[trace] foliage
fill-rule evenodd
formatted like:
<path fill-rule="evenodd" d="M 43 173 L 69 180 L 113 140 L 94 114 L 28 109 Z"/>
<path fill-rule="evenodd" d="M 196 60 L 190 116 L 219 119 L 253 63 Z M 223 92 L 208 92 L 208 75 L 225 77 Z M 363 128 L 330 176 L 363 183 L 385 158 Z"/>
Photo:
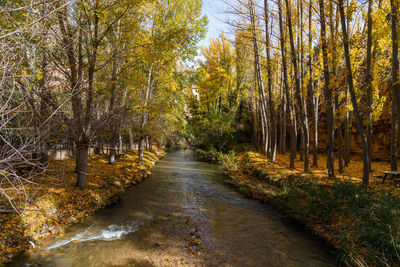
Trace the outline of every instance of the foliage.
<path fill-rule="evenodd" d="M 399 199 L 394 197 L 391 192 L 365 188 L 363 185 L 358 185 L 350 182 L 340 181 L 335 182 L 332 186 L 325 186 L 311 181 L 307 181 L 300 187 L 291 187 L 279 200 L 283 206 L 287 206 L 296 214 L 302 217 L 306 216 L 310 217 L 310 223 L 321 225 L 321 230 L 334 235 L 338 242 L 337 246 L 343 250 L 342 261 L 350 263 L 354 260 L 353 257 L 360 257 L 363 261 L 377 264 L 385 262 L 389 263 L 398 262 L 400 259 L 398 255 L 398 246 L 400 239 L 400 223 L 399 219 L 400 211 L 400 203 Z"/>
<path fill-rule="evenodd" d="M 241 126 L 230 113 L 212 111 L 205 114 L 200 114 L 193 117 L 189 119 L 188 125 L 188 129 L 187 129 L 189 136 L 193 136 L 196 144 L 203 148 L 213 147 L 218 150 L 226 150 L 231 145 L 235 143 L 235 134 Z"/>

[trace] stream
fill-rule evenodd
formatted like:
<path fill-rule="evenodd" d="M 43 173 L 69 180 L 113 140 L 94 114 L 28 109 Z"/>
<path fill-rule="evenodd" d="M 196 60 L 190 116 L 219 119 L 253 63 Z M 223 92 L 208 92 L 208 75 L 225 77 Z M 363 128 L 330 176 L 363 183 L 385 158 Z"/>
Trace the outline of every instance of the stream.
<path fill-rule="evenodd" d="M 44 240 L 38 245 L 33 253 L 18 260 L 15 266 L 194 266 L 337 266 L 334 256 L 328 252 L 326 245 L 290 222 L 282 215 L 270 206 L 244 197 L 232 188 L 222 183 L 222 176 L 217 166 L 197 160 L 191 150 L 172 151 L 158 163 L 150 177 L 135 187 L 127 191 L 118 204 L 102 210 L 83 222 L 71 227 L 63 237 Z"/>

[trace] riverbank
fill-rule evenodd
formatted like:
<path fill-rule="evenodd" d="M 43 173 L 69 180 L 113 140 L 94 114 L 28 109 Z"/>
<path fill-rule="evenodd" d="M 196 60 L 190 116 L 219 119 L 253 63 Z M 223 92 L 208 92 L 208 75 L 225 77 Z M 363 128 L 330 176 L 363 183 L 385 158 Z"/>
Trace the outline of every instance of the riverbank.
<path fill-rule="evenodd" d="M 324 239 L 337 250 L 342 263 L 351 266 L 396 266 L 400 260 L 399 254 L 400 248 L 400 189 L 389 182 L 382 186 L 378 180 L 371 180 L 371 187 L 365 188 L 361 183 L 361 179 L 357 176 L 358 163 L 355 159 L 348 169 L 346 175 L 341 175 L 334 179 L 328 179 L 326 172 L 323 168 L 311 168 L 310 173 L 303 173 L 300 165 L 290 170 L 286 156 L 278 156 L 277 162 L 272 162 L 263 155 L 253 151 L 247 151 L 236 154 L 232 152 L 225 154 L 211 153 L 211 155 L 200 151 L 200 153 L 215 161 L 219 162 L 224 168 L 226 175 L 225 182 L 235 186 L 240 191 L 251 198 L 274 204 L 281 211 L 304 225 L 314 233 Z M 373 163 L 373 167 L 376 172 L 381 168 L 386 168 L 385 163 Z M 323 156 L 319 166 L 325 166 Z"/>
<path fill-rule="evenodd" d="M 20 215 L 13 213 L 0 213 L 0 264 L 12 260 L 15 256 L 29 251 L 37 241 L 48 237 L 62 235 L 68 227 L 84 219 L 100 209 L 116 203 L 126 189 L 140 182 L 151 174 L 151 170 L 159 159 L 165 155 L 164 150 L 156 148 L 153 152 L 145 151 L 143 165 L 138 164 L 137 151 L 129 151 L 114 165 L 109 165 L 107 155 L 93 155 L 89 159 L 87 187 L 83 190 L 75 187 L 74 159 L 60 160 L 51 160 L 46 172 L 35 180 L 35 183 L 25 187 L 27 199 L 20 203 L 21 207 L 25 206 Z"/>

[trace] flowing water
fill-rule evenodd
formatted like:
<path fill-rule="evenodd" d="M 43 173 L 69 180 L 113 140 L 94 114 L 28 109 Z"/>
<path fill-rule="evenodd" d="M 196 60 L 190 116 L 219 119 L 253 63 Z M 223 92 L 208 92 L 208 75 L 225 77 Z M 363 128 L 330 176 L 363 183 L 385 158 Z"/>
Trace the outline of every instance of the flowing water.
<path fill-rule="evenodd" d="M 160 161 L 149 178 L 125 194 L 121 201 L 116 205 L 100 212 L 84 222 L 74 226 L 61 238 L 43 241 L 34 253 L 20 260 L 15 264 L 24 266 L 178 266 L 179 250 L 186 254 L 190 253 L 183 248 L 186 240 L 179 240 L 187 226 L 179 227 L 186 224 L 192 229 L 191 237 L 198 236 L 201 241 L 200 256 L 182 256 L 180 265 L 225 266 L 336 266 L 334 258 L 320 241 L 315 240 L 311 235 L 300 230 L 284 220 L 283 216 L 267 205 L 245 198 L 233 189 L 223 184 L 217 166 L 196 160 L 191 150 L 169 152 L 166 158 Z M 191 262 L 191 257 L 201 259 Z M 168 253 L 172 255 L 169 263 Z M 149 243 L 146 246 L 140 243 Z"/>

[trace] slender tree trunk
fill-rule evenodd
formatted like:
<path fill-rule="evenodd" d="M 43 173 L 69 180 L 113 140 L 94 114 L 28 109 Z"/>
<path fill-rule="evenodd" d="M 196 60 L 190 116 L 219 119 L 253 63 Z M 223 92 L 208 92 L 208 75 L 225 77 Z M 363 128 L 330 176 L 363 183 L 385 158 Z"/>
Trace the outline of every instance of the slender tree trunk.
<path fill-rule="evenodd" d="M 398 131 L 400 130 L 400 84 L 398 80 L 399 70 L 399 53 L 398 38 L 397 34 L 398 26 L 398 11 L 399 7 L 396 0 L 390 0 L 391 9 L 391 13 L 392 45 L 392 116 L 395 120 L 392 119 L 392 145 L 391 166 L 392 170 L 397 170 L 397 149 L 398 145 L 397 143 L 399 135 Z M 395 121 L 398 123 L 393 123 Z M 393 114 L 394 109 L 395 113 Z"/>
<path fill-rule="evenodd" d="M 269 15 L 268 0 L 264 0 L 264 10 L 266 37 L 266 47 L 267 65 L 268 89 L 270 117 L 271 131 L 271 141 L 270 145 L 271 153 L 271 159 L 273 162 L 276 160 L 277 140 L 277 129 L 276 118 L 275 105 L 273 101 L 272 84 L 272 72 L 271 68 L 272 64 L 270 56 L 270 43 L 269 20 Z"/>
<path fill-rule="evenodd" d="M 110 139 L 110 144 L 109 160 L 109 164 L 110 164 L 114 165 L 116 160 L 116 153 L 117 155 L 116 148 L 117 138 L 115 134 L 112 134 L 111 138 Z"/>
<path fill-rule="evenodd" d="M 88 144 L 86 143 L 78 143 L 77 146 L 77 162 L 78 178 L 76 186 L 83 188 L 86 186 L 87 176 L 88 156 Z"/>
<path fill-rule="evenodd" d="M 134 146 L 133 139 L 132 131 L 129 127 L 128 131 L 129 139 L 129 150 L 132 150 Z"/>
<path fill-rule="evenodd" d="M 119 152 L 122 153 L 123 149 L 123 141 L 121 133 L 119 133 Z"/>
<path fill-rule="evenodd" d="M 318 94 L 315 90 L 313 78 L 313 53 L 312 40 L 313 36 L 312 29 L 312 12 L 313 8 L 312 7 L 313 1 L 311 0 L 309 2 L 309 41 L 308 45 L 309 53 L 309 73 L 310 77 L 309 86 L 310 94 L 309 92 L 312 113 L 313 123 L 313 166 L 316 167 L 318 166 L 318 126 L 319 98 Z"/>
<path fill-rule="evenodd" d="M 117 70 L 118 66 L 117 59 L 116 55 L 113 55 L 112 66 L 111 76 L 110 83 L 110 93 L 109 109 L 108 107 L 109 113 L 109 127 L 111 131 L 111 134 L 109 146 L 110 146 L 109 153 L 109 162 L 107 163 L 114 165 L 116 160 L 116 156 L 117 152 L 116 151 L 117 137 L 119 129 L 118 118 L 118 112 L 115 107 L 118 106 L 117 101 L 117 88 L 116 84 L 117 78 Z M 114 47 L 114 53 L 116 50 Z"/>
<path fill-rule="evenodd" d="M 337 137 L 338 135 L 338 157 L 339 173 L 341 173 L 341 175 L 344 171 L 343 160 L 343 143 L 342 126 L 342 122 L 338 117 Z M 339 109 L 339 101 L 337 93 L 335 96 L 335 107 L 338 111 Z"/>
<path fill-rule="evenodd" d="M 287 103 L 285 95 L 283 91 L 285 90 L 283 89 L 285 88 L 281 87 L 283 93 L 282 94 L 282 101 L 281 110 L 282 108 L 281 121 L 282 126 L 281 135 L 281 154 L 286 154 L 286 138 L 287 130 L 286 123 L 287 107 Z"/>
<path fill-rule="evenodd" d="M 143 164 L 143 157 L 144 141 L 143 139 L 145 138 L 144 134 L 145 128 L 147 121 L 147 111 L 146 111 L 148 104 L 150 96 L 150 92 L 152 85 L 153 66 L 152 65 L 149 69 L 148 78 L 145 95 L 144 104 L 144 109 L 142 113 L 141 120 L 140 130 L 139 145 L 138 153 L 139 161 L 140 164 Z"/>
<path fill-rule="evenodd" d="M 373 78 L 372 73 L 372 26 L 373 28 L 372 21 L 372 0 L 368 0 L 367 25 L 368 29 L 367 30 L 367 66 L 366 70 L 367 82 L 367 136 L 367 142 L 369 157 L 369 167 L 370 173 L 372 170 L 371 162 L 372 160 L 372 148 L 373 128 L 373 124 L 372 107 L 373 109 L 372 82 Z"/>
<path fill-rule="evenodd" d="M 320 15 L 321 27 L 321 37 L 324 71 L 323 69 L 324 77 L 324 92 L 327 110 L 327 117 L 328 139 L 328 151 L 327 160 L 328 174 L 330 178 L 335 177 L 334 166 L 334 111 L 332 99 L 332 92 L 330 86 L 330 77 L 328 57 L 328 51 L 326 37 L 325 9 L 323 0 L 318 0 L 319 2 Z"/>
<path fill-rule="evenodd" d="M 314 107 L 314 115 L 313 117 L 314 121 L 313 125 L 314 129 L 313 151 L 313 166 L 316 167 L 318 166 L 318 126 L 319 100 L 319 96 L 317 95 L 315 95 L 313 99 L 314 103 L 313 105 Z"/>
<path fill-rule="evenodd" d="M 141 134 L 139 139 L 138 146 L 138 151 L 139 163 L 142 164 L 143 164 L 144 148 L 144 138 L 142 134 Z"/>
<path fill-rule="evenodd" d="M 342 123 L 340 123 L 340 125 L 338 127 L 338 136 L 339 150 L 338 148 L 339 156 L 339 173 L 343 173 L 344 172 L 343 155 L 343 134 Z"/>
<path fill-rule="evenodd" d="M 255 71 L 258 88 L 260 99 L 260 105 L 262 116 L 263 122 L 264 138 L 263 137 L 264 144 L 263 151 L 266 155 L 268 151 L 268 142 L 267 111 L 265 94 L 264 85 L 262 79 L 261 67 L 260 63 L 258 43 L 257 38 L 254 6 L 253 0 L 249 0 L 250 10 L 250 15 L 252 31 L 252 39 L 254 52 L 255 64 Z"/>
<path fill-rule="evenodd" d="M 302 132 L 304 139 L 304 172 L 309 172 L 309 139 L 308 122 L 308 118 L 306 110 L 305 112 L 305 107 L 301 95 L 301 89 L 298 65 L 297 64 L 297 53 L 295 49 L 294 43 L 294 39 L 292 27 L 291 13 L 290 8 L 289 0 L 285 0 L 286 2 L 287 22 L 289 29 L 289 37 L 291 49 L 292 59 L 292 63 L 294 68 L 295 84 L 295 92 L 298 104 L 300 110 L 299 112 L 302 128 Z"/>
<path fill-rule="evenodd" d="M 397 122 L 397 118 L 396 103 L 394 99 L 393 92 L 392 93 L 392 114 L 391 123 L 392 123 L 391 130 L 391 144 L 390 148 L 391 158 L 391 171 L 396 171 L 398 170 L 397 166 L 398 152 L 397 147 L 398 149 L 397 143 L 398 145 L 398 137 L 397 133 L 398 127 Z"/>
<path fill-rule="evenodd" d="M 287 66 L 285 48 L 285 43 L 284 30 L 283 23 L 282 8 L 281 0 L 278 0 L 279 21 L 280 37 L 281 54 L 282 58 L 282 63 L 284 82 L 284 88 L 288 110 L 290 122 L 290 149 L 291 153 L 290 158 L 290 168 L 294 168 L 294 162 L 296 155 L 296 141 L 295 116 L 294 106 L 292 105 L 292 101 L 290 97 L 289 91 Z"/>
<path fill-rule="evenodd" d="M 344 160 L 344 164 L 346 168 L 348 166 L 350 162 L 351 151 L 351 147 L 352 127 L 352 110 L 351 112 L 348 108 L 346 114 L 346 119 L 345 138 L 345 143 Z M 346 95 L 346 104 L 348 104 L 348 94 L 349 96 L 348 89 L 347 88 Z"/>
<path fill-rule="evenodd" d="M 304 136 L 302 128 L 300 128 L 300 146 L 299 161 L 304 162 L 304 156 L 305 152 L 304 147 Z"/>
<path fill-rule="evenodd" d="M 364 129 L 363 123 L 360 112 L 359 113 L 358 105 L 356 97 L 354 90 L 352 73 L 350 53 L 349 42 L 349 38 L 347 33 L 346 22 L 346 18 L 343 5 L 343 0 L 339 0 L 338 6 L 341 19 L 343 38 L 344 38 L 343 43 L 345 55 L 347 71 L 348 76 L 349 90 L 353 107 L 357 122 L 357 126 L 361 139 L 363 154 L 363 181 L 364 185 L 368 186 L 369 182 L 369 155 L 367 141 Z"/>

